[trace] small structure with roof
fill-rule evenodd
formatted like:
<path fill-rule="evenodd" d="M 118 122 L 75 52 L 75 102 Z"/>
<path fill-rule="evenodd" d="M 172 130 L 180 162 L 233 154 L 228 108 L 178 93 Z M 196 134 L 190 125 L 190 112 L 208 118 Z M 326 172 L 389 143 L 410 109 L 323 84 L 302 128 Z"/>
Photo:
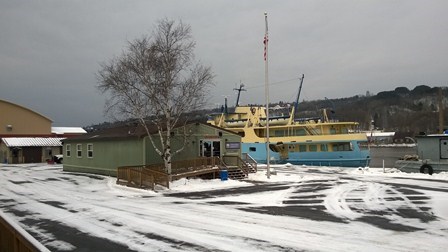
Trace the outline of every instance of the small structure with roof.
<path fill-rule="evenodd" d="M 137 124 L 128 124 L 117 127 L 90 133 L 77 137 L 64 140 L 64 160 L 63 171 L 94 173 L 113 176 L 117 176 L 117 168 L 124 166 L 144 166 L 163 163 L 162 159 L 155 150 L 143 127 Z M 201 157 L 217 157 L 230 156 L 241 157 L 241 137 L 235 133 L 210 125 L 199 123 L 192 123 L 174 129 L 172 135 L 172 148 L 173 152 L 185 146 L 182 151 L 173 156 L 173 162 Z M 157 131 L 154 127 L 151 131 L 156 146 L 160 146 L 160 140 Z"/>
<path fill-rule="evenodd" d="M 82 135 L 88 133 L 81 127 L 52 127 L 51 130 L 52 135 L 54 136 L 67 138 Z"/>
<path fill-rule="evenodd" d="M 62 144 L 61 140 L 68 137 L 78 136 L 87 133 L 82 128 L 76 127 L 51 127 L 52 120 L 45 116 L 28 108 L 22 106 L 5 100 L 0 100 L 0 162 L 5 163 L 38 163 L 47 161 L 52 161 L 55 155 L 62 155 Z"/>
<path fill-rule="evenodd" d="M 0 151 L 6 153 L 4 163 L 8 163 L 8 159 L 10 163 L 39 163 L 49 159 L 49 161 L 53 160 L 53 156 L 61 153 L 62 145 L 62 138 L 24 137 L 8 137 L 6 138 L 2 138 L 2 143 L 0 146 Z"/>
<path fill-rule="evenodd" d="M 395 162 L 395 167 L 402 171 L 409 172 L 416 172 L 432 174 L 435 172 L 448 172 L 448 134 L 433 134 L 431 135 L 422 135 L 416 136 L 417 144 L 417 153 L 414 155 L 407 155 L 400 159 Z"/>

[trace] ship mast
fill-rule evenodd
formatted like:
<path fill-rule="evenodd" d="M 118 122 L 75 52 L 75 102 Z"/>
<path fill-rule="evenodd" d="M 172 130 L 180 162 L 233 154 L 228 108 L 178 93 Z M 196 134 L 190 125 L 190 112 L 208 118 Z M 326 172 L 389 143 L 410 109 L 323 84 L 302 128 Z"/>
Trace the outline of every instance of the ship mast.
<path fill-rule="evenodd" d="M 240 83 L 240 87 L 238 88 L 234 88 L 234 90 L 238 91 L 238 97 L 237 95 L 236 106 L 234 107 L 238 107 L 239 106 L 239 102 L 240 96 L 241 91 L 246 91 L 248 90 L 244 89 L 244 84 Z"/>
<path fill-rule="evenodd" d="M 295 117 L 296 112 L 297 114 L 299 100 L 300 96 L 303 83 L 304 78 L 304 74 L 302 74 L 302 75 L 299 88 L 298 94 L 294 105 L 294 109 L 292 114 L 292 118 L 293 120 L 291 121 L 294 121 Z"/>

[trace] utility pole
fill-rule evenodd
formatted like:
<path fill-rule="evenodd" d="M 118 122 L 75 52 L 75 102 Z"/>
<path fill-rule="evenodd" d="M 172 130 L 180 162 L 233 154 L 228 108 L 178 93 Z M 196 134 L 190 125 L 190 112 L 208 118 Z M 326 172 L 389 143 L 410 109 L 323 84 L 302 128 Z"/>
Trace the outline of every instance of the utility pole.
<path fill-rule="evenodd" d="M 265 82 L 266 114 L 266 149 L 267 169 L 267 173 L 266 173 L 268 180 L 270 177 L 270 150 L 269 146 L 270 142 L 269 137 L 269 87 L 268 66 L 268 23 L 267 12 L 264 13 L 265 17 L 265 29 L 264 46 L 264 50 L 265 72 Z"/>
<path fill-rule="evenodd" d="M 439 110 L 439 133 L 442 134 L 444 133 L 444 105 L 443 100 L 442 89 L 440 86 L 438 94 Z"/>

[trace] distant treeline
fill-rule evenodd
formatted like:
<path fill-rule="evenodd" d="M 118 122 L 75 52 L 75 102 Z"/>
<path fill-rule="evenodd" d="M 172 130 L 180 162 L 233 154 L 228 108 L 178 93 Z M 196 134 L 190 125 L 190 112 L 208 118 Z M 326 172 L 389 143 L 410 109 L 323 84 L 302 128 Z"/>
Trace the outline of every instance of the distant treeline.
<path fill-rule="evenodd" d="M 322 109 L 326 109 L 330 119 L 336 119 L 340 121 L 357 121 L 360 125 L 360 129 L 364 130 L 377 129 L 387 131 L 395 131 L 400 136 L 414 136 L 423 132 L 428 134 L 439 132 L 440 105 L 442 105 L 443 117 L 448 119 L 448 114 L 445 108 L 447 103 L 448 87 L 431 87 L 424 85 L 420 85 L 411 90 L 405 87 L 398 87 L 391 91 L 384 91 L 374 95 L 369 92 L 364 95 L 358 95 L 346 98 L 317 100 L 311 101 L 303 101 L 299 103 L 298 108 L 297 118 L 305 118 L 318 117 L 322 115 Z M 206 109 L 185 115 L 190 121 L 203 122 L 207 122 L 207 115 L 221 112 L 221 109 L 213 108 L 215 109 Z M 90 126 L 85 129 L 89 131 L 112 127 L 117 124 L 130 123 L 128 122 L 122 122 L 114 123 L 107 122 Z M 277 105 L 284 106 L 293 106 L 292 102 L 280 101 L 269 105 L 273 107 Z M 227 111 L 233 111 L 234 108 L 229 107 Z M 444 122 L 444 129 L 448 128 Z"/>
<path fill-rule="evenodd" d="M 300 110 L 299 115 L 308 115 L 318 108 L 329 108 L 335 112 L 331 115 L 339 120 L 350 121 L 356 121 L 360 123 L 361 129 L 368 130 L 373 126 L 376 129 L 399 132 L 399 133 L 411 136 L 417 135 L 421 132 L 430 133 L 439 133 L 439 119 L 440 103 L 443 113 L 443 117 L 448 119 L 448 115 L 445 109 L 447 103 L 448 87 L 431 87 L 424 85 L 420 85 L 411 90 L 405 87 L 398 87 L 392 91 L 384 91 L 374 95 L 368 93 L 364 96 L 357 95 L 352 97 L 327 100 L 321 100 L 305 102 L 299 104 Z M 444 122 L 444 129 L 446 127 Z"/>

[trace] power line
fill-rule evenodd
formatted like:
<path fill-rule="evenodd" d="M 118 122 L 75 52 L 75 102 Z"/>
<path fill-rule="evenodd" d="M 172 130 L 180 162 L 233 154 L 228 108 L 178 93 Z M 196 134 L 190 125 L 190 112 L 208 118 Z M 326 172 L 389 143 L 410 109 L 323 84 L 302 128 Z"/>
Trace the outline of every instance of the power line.
<path fill-rule="evenodd" d="M 277 85 L 283 84 L 287 82 L 295 81 L 296 80 L 300 80 L 301 78 L 302 77 L 298 77 L 294 78 L 285 80 L 278 81 L 276 82 L 270 83 L 271 87 L 273 84 L 274 86 Z M 265 86 L 265 84 L 261 84 L 259 85 L 251 86 L 249 87 L 245 85 L 243 87 L 247 89 L 253 89 L 263 87 Z M 287 100 L 292 100 L 295 95 L 296 94 L 291 94 L 291 98 Z M 240 91 L 247 91 L 240 86 L 240 87 L 242 90 Z M 234 90 L 238 91 L 237 87 L 236 89 L 235 87 Z M 213 104 L 216 105 L 217 103 Z"/>
<path fill-rule="evenodd" d="M 295 80 L 299 80 L 300 78 L 301 77 L 296 77 L 296 78 L 285 80 L 269 83 L 270 86 L 274 85 L 278 85 L 288 82 Z M 266 85 L 264 84 L 259 84 L 261 85 L 250 86 L 246 86 L 245 85 L 246 89 L 251 89 L 256 88 L 263 87 Z"/>

